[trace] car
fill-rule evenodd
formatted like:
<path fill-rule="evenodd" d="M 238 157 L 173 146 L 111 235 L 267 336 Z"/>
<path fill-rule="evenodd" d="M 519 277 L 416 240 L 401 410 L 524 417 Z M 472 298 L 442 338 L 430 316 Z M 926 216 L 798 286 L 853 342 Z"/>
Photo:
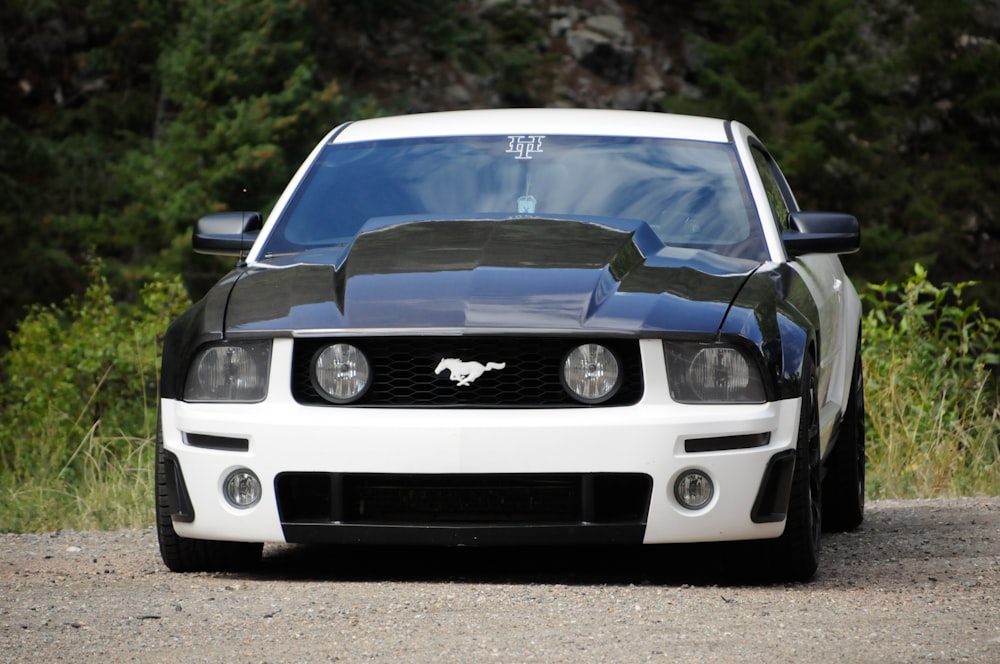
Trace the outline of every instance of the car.
<path fill-rule="evenodd" d="M 574 545 L 750 541 L 770 574 L 792 581 L 808 581 L 817 570 L 822 530 L 851 530 L 864 519 L 865 441 L 859 298 L 838 257 L 860 249 L 859 222 L 849 214 L 800 210 L 780 168 L 754 132 L 737 121 L 646 112 L 582 109 L 493 109 L 428 113 L 345 122 L 321 139 L 265 217 L 257 212 L 211 213 L 196 222 L 191 243 L 196 252 L 233 256 L 236 266 L 167 329 L 162 352 L 156 470 L 157 532 L 163 562 L 173 571 L 246 569 L 260 562 L 264 542 L 434 546 Z"/>

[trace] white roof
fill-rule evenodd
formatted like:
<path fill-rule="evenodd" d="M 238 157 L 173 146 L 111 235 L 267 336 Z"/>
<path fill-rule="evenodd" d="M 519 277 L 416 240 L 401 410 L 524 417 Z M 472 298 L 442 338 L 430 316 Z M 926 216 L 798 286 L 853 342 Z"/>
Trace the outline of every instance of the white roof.
<path fill-rule="evenodd" d="M 361 120 L 350 124 L 334 138 L 337 143 L 417 137 L 491 135 L 580 135 L 676 138 L 715 142 L 727 142 L 724 120 L 649 112 L 584 109 L 540 108 L 536 109 L 505 109 L 438 112 Z"/>

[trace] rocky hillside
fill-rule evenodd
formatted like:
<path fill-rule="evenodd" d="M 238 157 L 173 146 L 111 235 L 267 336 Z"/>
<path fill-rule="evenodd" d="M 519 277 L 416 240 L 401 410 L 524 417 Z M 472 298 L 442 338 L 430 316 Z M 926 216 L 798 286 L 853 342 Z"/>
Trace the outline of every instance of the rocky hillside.
<path fill-rule="evenodd" d="M 667 95 L 683 94 L 696 95 L 700 92 L 685 81 L 687 60 L 693 52 L 685 49 L 684 31 L 692 28 L 692 3 L 680 2 L 648 12 L 649 1 L 581 0 L 572 4 L 558 0 L 531 0 L 512 3 L 508 0 L 467 0 L 461 8 L 469 22 L 485 33 L 486 47 L 479 53 L 461 53 L 452 58 L 425 41 L 406 17 L 381 24 L 376 34 L 343 25 L 335 26 L 326 45 L 340 62 L 353 62 L 348 79 L 341 81 L 356 92 L 398 102 L 405 112 L 519 105 L 594 107 L 640 110 L 660 110 Z"/>

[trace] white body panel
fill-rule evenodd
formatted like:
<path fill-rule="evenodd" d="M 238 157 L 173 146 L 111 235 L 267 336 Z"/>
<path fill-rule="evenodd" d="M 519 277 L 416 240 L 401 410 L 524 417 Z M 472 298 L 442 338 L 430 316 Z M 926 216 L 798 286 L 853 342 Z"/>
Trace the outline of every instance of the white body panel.
<path fill-rule="evenodd" d="M 795 265 L 796 270 L 803 279 L 819 308 L 820 326 L 824 337 L 820 339 L 819 382 L 820 424 L 822 448 L 824 456 L 832 440 L 833 430 L 846 406 L 850 391 L 850 380 L 854 364 L 854 350 L 857 346 L 858 328 L 852 325 L 844 325 L 843 321 L 858 321 L 860 314 L 860 300 L 838 261 L 830 256 L 812 255 L 800 257 Z"/>
<path fill-rule="evenodd" d="M 487 410 L 383 409 L 307 407 L 293 401 L 288 385 L 292 340 L 278 338 L 274 344 L 268 400 L 259 404 L 196 404 L 164 399 L 161 405 L 165 449 L 177 457 L 197 517 L 192 523 L 174 522 L 177 535 L 201 539 L 284 542 L 273 489 L 275 475 L 287 471 L 367 473 L 544 473 L 633 472 L 651 475 L 653 486 L 644 541 L 650 543 L 737 540 L 778 537 L 785 523 L 752 523 L 750 514 L 769 460 L 779 452 L 794 447 L 800 400 L 796 399 L 753 405 L 683 405 L 670 401 L 661 343 L 655 340 L 641 341 L 646 395 L 635 406 L 589 409 Z M 711 476 L 717 489 L 711 503 L 695 512 L 680 507 L 673 495 L 673 481 L 681 470 L 699 468 Z M 251 509 L 238 510 L 228 505 L 222 495 L 222 482 L 229 472 L 244 466 L 259 475 L 265 490 L 261 502 Z M 685 453 L 684 439 L 770 432 L 770 443 L 763 447 L 721 452 Z M 186 445 L 182 432 L 248 438 L 249 452 L 209 450 Z"/>
<path fill-rule="evenodd" d="M 416 114 L 367 120 L 362 123 L 348 125 L 336 138 L 337 143 L 434 136 L 498 135 L 517 134 L 574 135 L 600 135 L 594 127 L 607 126 L 607 136 L 674 138 L 722 143 L 727 141 L 723 122 L 715 119 L 667 114 L 587 109 L 560 109 L 554 113 L 552 109 L 489 109 L 485 110 Z"/>

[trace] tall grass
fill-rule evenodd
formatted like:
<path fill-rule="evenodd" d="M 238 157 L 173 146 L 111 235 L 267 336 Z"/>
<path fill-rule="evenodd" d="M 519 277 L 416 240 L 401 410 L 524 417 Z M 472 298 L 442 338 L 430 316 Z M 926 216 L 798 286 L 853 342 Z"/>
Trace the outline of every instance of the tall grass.
<path fill-rule="evenodd" d="M 6 376 L 0 390 L 0 532 L 137 527 L 153 523 L 154 466 L 159 334 L 189 303 L 178 278 L 148 285 L 138 305 L 118 304 L 97 265 L 86 294 L 59 307 L 36 308 L 20 323 L 2 367 Z M 863 292 L 866 311 L 862 327 L 868 425 L 868 490 L 873 498 L 960 495 L 1000 495 L 1000 412 L 993 370 L 1000 364 L 1000 321 L 983 316 L 976 305 L 962 305 L 963 292 L 970 284 L 934 286 L 920 265 L 903 284 L 869 285 Z"/>
<path fill-rule="evenodd" d="M 949 284 L 939 287 L 930 282 L 923 267 L 916 265 L 912 276 L 902 284 L 869 285 L 863 294 L 867 313 L 863 322 L 863 362 L 865 370 L 868 431 L 868 492 L 871 497 L 921 497 L 975 495 L 1000 495 L 1000 411 L 994 371 L 1000 363 L 1000 321 L 984 316 L 976 304 L 963 305 L 962 294 L 972 283 Z"/>
<path fill-rule="evenodd" d="M 47 531 L 68 528 L 79 530 L 145 527 L 152 523 L 152 498 L 155 489 L 154 474 L 155 443 L 153 438 L 104 437 L 95 435 L 96 425 L 85 437 L 66 464 L 60 470 L 54 467 L 44 468 L 39 473 L 17 478 L 6 474 L 0 481 L 0 532 Z"/>
<path fill-rule="evenodd" d="M 153 470 L 160 336 L 170 321 L 190 303 L 179 278 L 155 282 L 145 287 L 137 304 L 118 303 L 99 263 L 91 265 L 91 284 L 82 296 L 68 301 L 60 307 L 35 307 L 21 322 L 11 337 L 11 350 L 3 359 L 3 378 L 0 395 L 0 532 L 43 530 L 63 528 L 96 529 L 144 525 L 152 522 Z"/>

